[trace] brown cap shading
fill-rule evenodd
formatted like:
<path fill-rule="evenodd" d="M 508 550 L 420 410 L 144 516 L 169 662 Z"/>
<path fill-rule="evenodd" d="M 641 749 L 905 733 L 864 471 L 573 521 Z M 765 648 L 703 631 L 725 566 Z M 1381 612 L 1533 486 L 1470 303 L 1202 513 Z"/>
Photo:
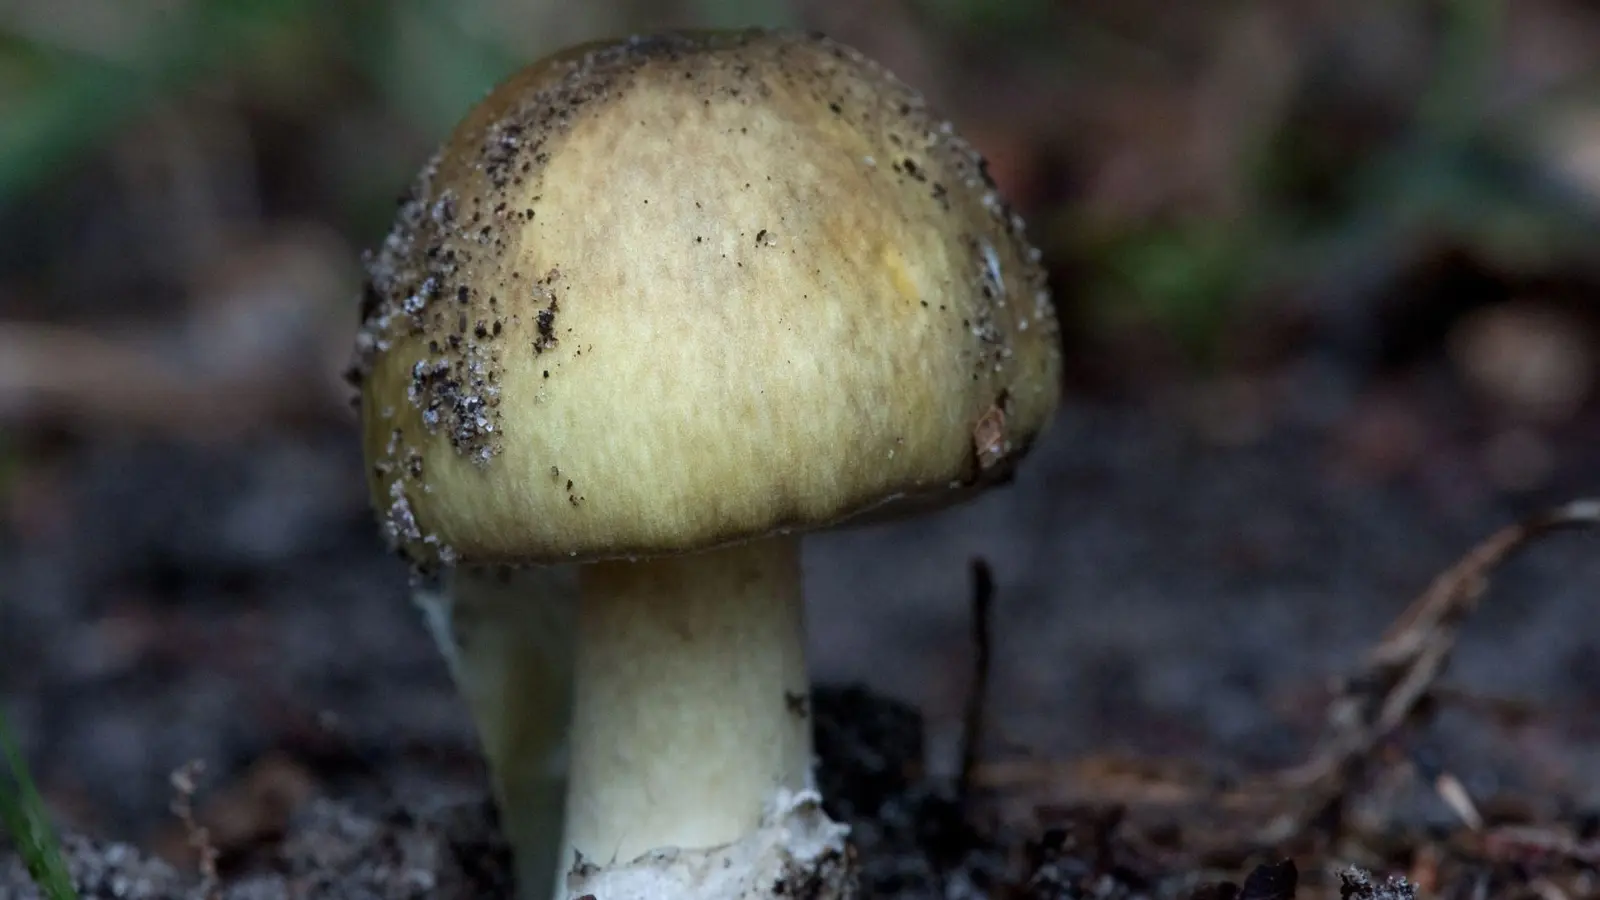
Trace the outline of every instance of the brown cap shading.
<path fill-rule="evenodd" d="M 984 172 L 981 159 L 906 86 L 853 50 L 820 36 L 755 31 L 727 34 L 678 34 L 583 46 L 524 70 L 491 93 L 459 126 L 413 188 L 394 231 L 372 260 L 357 367 L 372 488 L 395 542 L 415 559 L 551 562 L 688 551 L 787 529 L 817 528 L 863 512 L 935 505 L 1004 474 L 1041 428 L 1059 400 L 1058 330 L 1037 255 Z"/>

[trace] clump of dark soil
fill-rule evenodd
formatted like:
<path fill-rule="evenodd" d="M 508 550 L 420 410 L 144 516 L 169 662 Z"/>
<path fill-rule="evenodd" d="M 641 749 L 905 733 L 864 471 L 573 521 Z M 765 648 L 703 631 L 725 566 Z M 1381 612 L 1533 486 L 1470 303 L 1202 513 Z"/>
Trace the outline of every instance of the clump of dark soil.
<path fill-rule="evenodd" d="M 1600 863 L 1592 815 L 1565 839 L 1551 826 L 1502 829 L 1463 840 L 1428 832 L 1363 836 L 1341 828 L 1352 841 L 1340 849 L 1319 841 L 1299 846 L 1301 859 L 1316 867 L 1307 879 L 1286 852 L 1251 843 L 1247 828 L 1216 827 L 1214 818 L 1227 804 L 1227 786 L 1218 783 L 1212 809 L 1141 816 L 1118 802 L 1035 809 L 1030 828 L 1001 823 L 989 798 L 959 800 L 953 784 L 927 774 L 922 721 L 914 709 L 856 687 L 818 689 L 814 701 L 821 784 L 833 816 L 851 824 L 863 896 L 888 900 L 951 898 L 1026 900 L 1277 900 L 1337 896 L 1342 900 L 1416 900 L 1418 885 L 1400 876 L 1378 877 L 1339 860 L 1351 852 L 1376 864 L 1402 864 L 1439 897 L 1522 896 L 1528 884 L 1555 885 L 1562 876 L 1591 884 Z M 254 846 L 233 848 L 220 864 L 186 872 L 129 846 L 70 835 L 63 842 L 70 872 L 83 897 L 125 900 L 492 900 L 513 897 L 509 851 L 500 836 L 492 803 L 481 797 L 415 809 L 391 800 L 369 805 L 317 795 L 298 806 L 281 832 L 262 836 Z M 40 899 L 19 859 L 0 855 L 0 896 L 22 900 Z M 1229 874 L 1247 872 L 1237 884 Z"/>
<path fill-rule="evenodd" d="M 256 846 L 231 848 L 213 880 L 194 872 L 184 873 L 125 844 L 97 842 L 73 835 L 64 842 L 71 872 L 84 896 L 140 900 L 179 900 L 208 896 L 234 900 L 274 900 L 309 897 L 337 900 L 486 900 L 511 897 L 509 853 L 499 834 L 492 804 L 481 798 L 417 809 L 390 802 L 362 804 L 315 796 L 295 810 L 282 834 L 265 835 Z M 972 828 L 946 791 L 926 775 L 921 718 L 909 707 L 856 688 L 818 690 L 814 699 L 822 788 L 831 799 L 831 814 L 852 824 L 866 891 L 873 897 L 978 896 L 970 891 L 949 893 L 945 885 L 993 881 L 1001 875 L 1005 856 L 991 835 Z M 38 897 L 20 861 L 8 857 L 0 867 L 0 896 L 28 900 Z"/>

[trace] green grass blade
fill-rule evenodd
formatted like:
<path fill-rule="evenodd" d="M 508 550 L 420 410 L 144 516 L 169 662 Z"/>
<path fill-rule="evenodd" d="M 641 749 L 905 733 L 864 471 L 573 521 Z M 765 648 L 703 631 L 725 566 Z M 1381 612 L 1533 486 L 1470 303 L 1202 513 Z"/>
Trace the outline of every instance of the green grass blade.
<path fill-rule="evenodd" d="M 28 774 L 19 749 L 4 719 L 0 715 L 0 824 L 11 836 L 32 878 L 48 900 L 76 900 L 77 896 L 55 835 L 49 823 L 44 804 Z"/>

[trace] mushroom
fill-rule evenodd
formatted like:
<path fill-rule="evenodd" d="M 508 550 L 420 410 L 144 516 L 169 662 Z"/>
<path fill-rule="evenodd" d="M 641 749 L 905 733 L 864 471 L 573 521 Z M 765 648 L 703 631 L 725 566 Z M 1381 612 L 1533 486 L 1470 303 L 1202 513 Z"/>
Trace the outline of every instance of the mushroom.
<path fill-rule="evenodd" d="M 356 367 L 373 498 L 395 546 L 424 573 L 465 564 L 519 567 L 574 563 L 579 574 L 563 866 L 573 866 L 567 888 L 620 898 L 638 885 L 655 896 L 717 896 L 753 888 L 773 854 L 799 866 L 801 833 L 833 840 L 839 832 L 796 827 L 815 818 L 799 542 L 806 531 L 933 510 L 1005 480 L 1052 414 L 1060 394 L 1058 331 L 1040 260 L 973 150 L 909 88 L 854 50 L 819 35 L 756 30 L 663 34 L 576 47 L 519 71 L 477 104 L 424 169 L 370 267 Z M 734 848 L 765 847 L 760 865 Z M 549 889 L 524 882 L 524 897 Z"/>
<path fill-rule="evenodd" d="M 462 566 L 447 566 L 418 579 L 412 593 L 469 709 L 493 778 L 501 828 L 515 852 L 517 883 L 548 885 L 558 876 L 567 769 L 566 741 L 571 702 L 572 637 L 576 590 L 571 567 Z"/>

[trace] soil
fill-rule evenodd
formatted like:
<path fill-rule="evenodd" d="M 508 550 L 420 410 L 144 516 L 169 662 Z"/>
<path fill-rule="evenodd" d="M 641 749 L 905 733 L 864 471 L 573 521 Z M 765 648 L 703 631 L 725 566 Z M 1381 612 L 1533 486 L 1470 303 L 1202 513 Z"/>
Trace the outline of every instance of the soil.
<path fill-rule="evenodd" d="M 1389 480 L 1365 476 L 1332 431 L 1287 419 L 1249 446 L 1215 446 L 1167 411 L 1113 403 L 1071 405 L 1009 489 L 924 521 L 819 535 L 807 546 L 813 663 L 820 684 L 865 684 L 865 689 L 819 689 L 816 708 L 824 786 L 836 815 L 852 822 L 870 897 L 999 896 L 1035 885 L 1033 896 L 1069 896 L 1093 881 L 1095 896 L 1168 896 L 1268 860 L 1248 848 L 1217 865 L 1115 836 L 1126 792 L 1103 802 L 1120 766 L 1183 764 L 1220 784 L 1304 758 L 1319 736 L 1331 685 L 1435 574 L 1484 535 L 1550 498 L 1569 497 L 1599 474 L 1581 450 L 1590 433 L 1578 427 L 1555 450 L 1564 463 L 1539 497 L 1491 491 L 1470 462 L 1469 443 L 1442 444 L 1431 465 Z M 211 836 L 227 897 L 496 896 L 504 866 L 468 725 L 437 655 L 404 597 L 404 574 L 383 551 L 363 496 L 353 433 L 333 426 L 238 445 L 107 441 L 66 453 L 41 478 L 37 509 L 18 491 L 0 561 L 7 573 L 0 676 L 6 707 L 43 792 L 69 831 L 73 865 L 92 896 L 169 897 L 196 878 L 170 776 L 193 760 L 204 761 L 192 803 Z M 1503 571 L 1461 643 L 1449 684 L 1473 703 L 1447 704 L 1409 752 L 1458 778 L 1483 807 L 1513 820 L 1574 821 L 1600 798 L 1600 716 L 1594 696 L 1600 560 L 1582 535 L 1542 543 Z M 950 787 L 973 656 L 968 559 L 985 557 L 996 575 L 992 672 L 975 804 L 958 805 Z M 1387 828 L 1448 835 L 1461 827 L 1426 778 L 1390 777 L 1377 802 Z M 1301 847 L 1306 880 L 1325 888 L 1350 858 L 1400 873 L 1414 869 L 1416 842 L 1391 858 Z M 1019 765 L 1056 774 L 1015 779 Z"/>

